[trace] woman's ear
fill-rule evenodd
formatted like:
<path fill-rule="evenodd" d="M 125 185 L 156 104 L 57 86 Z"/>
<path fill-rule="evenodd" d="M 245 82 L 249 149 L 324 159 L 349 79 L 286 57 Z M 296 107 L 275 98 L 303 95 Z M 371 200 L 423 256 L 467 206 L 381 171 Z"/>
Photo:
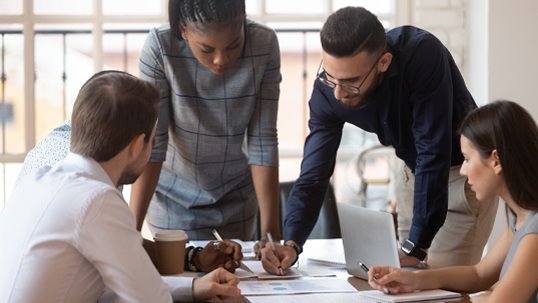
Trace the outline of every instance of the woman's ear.
<path fill-rule="evenodd" d="M 491 157 L 490 155 L 492 167 L 497 175 L 500 175 L 502 171 L 502 168 L 498 153 L 496 149 L 491 152 Z"/>

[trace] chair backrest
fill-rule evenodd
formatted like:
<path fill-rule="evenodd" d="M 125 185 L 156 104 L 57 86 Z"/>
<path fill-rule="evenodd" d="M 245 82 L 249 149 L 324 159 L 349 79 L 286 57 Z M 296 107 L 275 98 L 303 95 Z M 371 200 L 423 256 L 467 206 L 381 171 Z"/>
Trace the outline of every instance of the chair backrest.
<path fill-rule="evenodd" d="M 319 217 L 308 239 L 319 239 L 340 238 L 341 234 L 336 204 L 336 200 L 334 190 L 332 184 L 329 183 L 322 206 Z M 280 199 L 281 225 L 284 221 L 286 207 L 289 194 L 291 191 L 295 182 L 294 181 L 280 182 Z"/>

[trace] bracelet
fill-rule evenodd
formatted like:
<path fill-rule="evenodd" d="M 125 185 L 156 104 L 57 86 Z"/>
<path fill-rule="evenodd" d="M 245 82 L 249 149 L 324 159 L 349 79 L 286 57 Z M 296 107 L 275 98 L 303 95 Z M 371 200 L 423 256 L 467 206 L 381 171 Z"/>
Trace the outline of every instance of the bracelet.
<path fill-rule="evenodd" d="M 189 271 L 196 272 L 198 271 L 198 268 L 195 266 L 193 261 L 195 254 L 204 249 L 201 247 L 192 247 L 191 245 L 189 252 L 188 250 L 186 266 Z"/>
<path fill-rule="evenodd" d="M 296 253 L 296 257 L 292 264 L 293 265 L 298 261 L 299 257 L 299 256 L 302 252 L 302 249 L 295 241 L 291 240 L 287 240 L 286 242 L 285 240 L 284 246 L 286 246 L 290 247 L 294 249 Z"/>
<path fill-rule="evenodd" d="M 192 256 L 192 252 L 195 247 L 194 246 L 190 246 L 185 249 L 184 266 L 184 270 L 189 271 L 190 269 L 190 260 Z"/>

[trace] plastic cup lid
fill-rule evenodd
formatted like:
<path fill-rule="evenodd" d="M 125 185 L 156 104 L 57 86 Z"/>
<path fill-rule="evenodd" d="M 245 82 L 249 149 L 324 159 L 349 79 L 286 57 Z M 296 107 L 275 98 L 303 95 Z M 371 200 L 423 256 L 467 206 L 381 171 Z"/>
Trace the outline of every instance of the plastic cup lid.
<path fill-rule="evenodd" d="M 186 240 L 188 239 L 188 235 L 182 230 L 166 230 L 164 231 L 160 231 L 155 233 L 154 238 L 154 240 L 163 241 L 175 241 Z"/>

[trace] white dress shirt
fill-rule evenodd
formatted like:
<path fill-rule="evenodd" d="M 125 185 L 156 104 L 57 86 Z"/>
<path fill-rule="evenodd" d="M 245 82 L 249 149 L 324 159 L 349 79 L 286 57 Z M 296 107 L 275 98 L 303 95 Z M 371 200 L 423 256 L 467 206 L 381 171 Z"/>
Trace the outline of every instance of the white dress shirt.
<path fill-rule="evenodd" d="M 192 278 L 168 277 L 164 283 L 142 246 L 140 233 L 136 230 L 135 219 L 122 196 L 101 166 L 94 160 L 70 153 L 65 160 L 52 167 L 45 167 L 20 180 L 0 217 L 0 302 L 96 302 L 102 295 L 106 286 L 117 295 L 117 302 L 164 302 L 192 300 Z"/>

